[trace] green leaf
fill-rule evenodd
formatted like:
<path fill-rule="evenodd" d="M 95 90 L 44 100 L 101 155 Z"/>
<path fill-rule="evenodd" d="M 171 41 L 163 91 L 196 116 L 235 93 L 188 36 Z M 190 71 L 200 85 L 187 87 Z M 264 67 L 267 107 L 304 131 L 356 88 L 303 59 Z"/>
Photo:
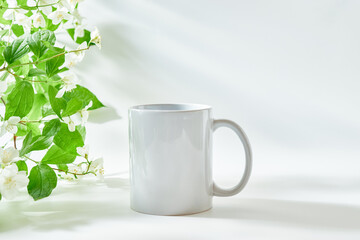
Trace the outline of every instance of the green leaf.
<path fill-rule="evenodd" d="M 61 120 L 61 110 L 66 108 L 66 103 L 65 99 L 61 98 L 56 98 L 56 95 L 58 91 L 56 88 L 50 85 L 48 89 L 48 94 L 50 103 L 53 110 L 59 117 Z"/>
<path fill-rule="evenodd" d="M 16 67 L 12 67 L 12 69 L 15 73 L 18 76 L 22 75 L 27 76 L 30 69 L 30 65 L 24 63 L 28 63 L 29 61 L 29 57 L 30 56 L 26 55 L 24 56 L 18 60 L 17 60 L 12 64 L 13 66 L 18 65 L 19 65 L 21 66 Z M 18 81 L 23 79 L 15 77 Z M 19 64 L 24 64 L 26 65 L 21 65 Z"/>
<path fill-rule="evenodd" d="M 7 9 L 8 5 L 6 1 L 5 0 L 1 0 L 0 3 L 0 16 L 3 16 L 4 13 Z M 0 17 L 0 23 L 6 25 L 10 25 L 11 23 L 11 21 L 10 20 L 6 20 L 2 17 Z"/>
<path fill-rule="evenodd" d="M 38 200 L 43 198 L 49 196 L 54 188 L 56 187 L 57 183 L 57 178 L 56 174 L 52 168 L 45 164 L 41 164 L 32 168 L 30 172 L 29 179 L 29 183 L 27 189 L 28 189 L 28 193 L 32 196 L 34 200 Z"/>
<path fill-rule="evenodd" d="M 61 123 L 61 127 L 59 131 L 55 136 L 53 142 L 59 147 L 68 153 L 77 154 L 76 148 L 79 147 L 83 146 L 84 144 L 81 134 L 76 130 L 73 132 L 69 132 L 67 124 L 63 123 Z"/>
<path fill-rule="evenodd" d="M 23 38 L 16 38 L 11 44 L 11 45 L 6 47 L 3 53 L 5 60 L 10 64 L 21 58 L 29 52 L 29 47 L 26 40 Z"/>
<path fill-rule="evenodd" d="M 13 24 L 11 28 L 11 29 L 16 36 L 19 37 L 24 34 L 24 30 L 23 26 L 17 24 Z"/>
<path fill-rule="evenodd" d="M 45 76 L 39 75 L 37 76 L 36 76 L 34 80 L 38 82 L 33 82 L 33 86 L 35 90 L 35 92 L 39 93 L 43 93 L 43 94 L 47 95 L 48 89 L 49 84 L 52 85 L 46 75 Z"/>
<path fill-rule="evenodd" d="M 40 123 L 36 122 L 27 122 L 26 125 L 21 124 L 17 124 L 18 130 L 16 134 L 16 136 L 25 136 L 31 131 L 32 131 L 34 136 L 39 135 L 41 134 L 39 126 L 40 126 Z"/>
<path fill-rule="evenodd" d="M 9 95 L 7 99 L 5 116 L 5 120 L 9 119 L 12 116 L 18 116 L 21 118 L 25 116 L 31 111 L 34 101 L 34 91 L 32 86 L 29 82 L 25 81 L 21 81 L 17 82 L 14 88 Z"/>
<path fill-rule="evenodd" d="M 42 94 L 35 94 L 34 99 L 33 107 L 32 108 L 28 115 L 28 118 L 32 120 L 37 120 L 41 118 L 42 117 L 42 113 L 41 109 L 43 105 L 47 103 L 48 101 L 45 96 L 45 95 L 41 93 Z"/>
<path fill-rule="evenodd" d="M 24 155 L 33 151 L 42 150 L 46 149 L 50 146 L 52 142 L 52 138 L 50 137 L 38 135 L 39 136 L 32 137 L 32 131 L 30 131 L 26 136 L 23 142 L 23 145 L 19 153 L 20 156 L 24 156 Z"/>
<path fill-rule="evenodd" d="M 56 48 L 56 51 L 53 50 L 49 51 L 48 52 L 48 53 L 51 52 L 50 56 L 47 55 L 46 58 L 53 57 L 53 58 L 50 59 L 46 61 L 45 66 L 45 71 L 47 75 L 49 78 L 53 76 L 59 72 L 59 67 L 63 65 L 65 61 L 65 54 L 64 54 L 60 54 L 62 53 L 66 51 L 64 49 Z M 54 57 L 57 55 L 59 55 L 60 56 Z"/>
<path fill-rule="evenodd" d="M 59 164 L 57 165 L 58 169 L 59 169 L 66 172 L 68 171 L 68 166 L 65 164 Z"/>
<path fill-rule="evenodd" d="M 30 36 L 28 37 L 27 41 L 29 45 L 30 49 L 36 56 L 40 57 L 48 50 L 48 46 L 47 48 L 46 43 L 49 43 L 50 45 L 54 45 L 56 40 L 55 34 L 51 31 L 47 30 L 41 30 L 34 33 Z"/>
<path fill-rule="evenodd" d="M 86 105 L 81 99 L 77 98 L 72 98 L 67 104 L 66 109 L 62 112 L 62 116 L 69 116 L 74 114 L 85 107 Z"/>
<path fill-rule="evenodd" d="M 42 133 L 43 136 L 48 136 L 48 137 L 56 135 L 59 130 L 60 130 L 61 126 L 60 120 L 58 119 L 53 119 L 48 122 L 45 123 Z"/>
<path fill-rule="evenodd" d="M 75 154 L 71 154 L 66 152 L 59 147 L 55 145 L 53 145 L 47 152 L 41 161 L 42 163 L 47 164 L 68 164 L 74 162 L 76 156 Z"/>
<path fill-rule="evenodd" d="M 23 144 L 22 148 L 25 148 L 31 144 L 32 138 L 32 131 L 30 131 L 26 136 L 24 140 L 23 139 Z"/>
<path fill-rule="evenodd" d="M 6 47 L 0 47 L 0 66 L 4 64 L 3 63 L 5 62 L 5 60 L 3 56 L 3 52 L 5 48 Z M 0 38 L 1 40 L 1 35 Z"/>
<path fill-rule="evenodd" d="M 86 133 L 86 129 L 85 126 L 78 125 L 77 127 L 76 125 L 76 130 L 79 132 L 82 137 L 83 141 L 85 142 Z"/>
<path fill-rule="evenodd" d="M 30 69 L 30 70 L 28 74 L 28 77 L 32 77 L 46 75 L 46 72 L 40 69 L 34 68 Z"/>
<path fill-rule="evenodd" d="M 77 85 L 77 87 L 71 91 L 70 92 L 66 92 L 63 97 L 68 102 L 75 98 L 78 99 L 82 100 L 83 104 L 84 103 L 83 107 L 84 107 L 92 101 L 93 102 L 92 107 L 89 108 L 89 110 L 92 110 L 100 108 L 104 106 L 92 92 L 86 88 L 79 85 Z"/>
<path fill-rule="evenodd" d="M 25 171 L 27 175 L 28 173 L 28 168 L 26 162 L 22 160 L 20 160 L 16 162 L 17 168 L 18 166 L 18 171 Z"/>
<path fill-rule="evenodd" d="M 54 32 L 60 25 L 62 23 L 60 23 L 56 25 L 53 24 L 51 19 L 48 19 L 48 18 L 45 14 L 41 12 L 41 14 L 42 14 L 44 18 L 46 23 L 46 27 L 45 28 L 49 30 Z"/>
<path fill-rule="evenodd" d="M 36 10 L 37 8 L 36 6 L 32 7 L 27 6 L 27 0 L 17 0 L 17 2 L 18 6 L 22 8 L 22 9 L 31 10 Z"/>
<path fill-rule="evenodd" d="M 42 116 L 43 118 L 47 116 L 54 115 L 56 114 L 53 110 L 50 104 L 45 104 L 42 108 Z"/>
<path fill-rule="evenodd" d="M 80 44 L 84 42 L 85 41 L 86 41 L 88 45 L 89 44 L 91 39 L 91 32 L 85 29 L 84 32 L 84 36 L 82 37 L 77 37 L 77 39 L 74 39 L 74 28 L 70 28 L 72 29 L 67 29 L 67 31 L 70 36 L 73 40 L 75 40 L 76 43 Z"/>

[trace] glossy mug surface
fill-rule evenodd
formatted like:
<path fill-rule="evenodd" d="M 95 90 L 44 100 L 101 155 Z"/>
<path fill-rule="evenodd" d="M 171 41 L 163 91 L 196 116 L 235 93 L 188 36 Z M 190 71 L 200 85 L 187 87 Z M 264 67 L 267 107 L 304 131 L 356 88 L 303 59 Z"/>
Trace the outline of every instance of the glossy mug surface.
<path fill-rule="evenodd" d="M 181 215 L 201 212 L 212 208 L 212 196 L 230 196 L 236 194 L 242 190 L 248 181 L 250 175 L 252 163 L 251 148 L 247 137 L 241 128 L 234 122 L 222 119 L 214 120 L 211 107 L 197 104 L 152 104 L 136 106 L 129 109 L 129 133 L 131 200 L 131 209 L 143 213 L 159 215 Z M 244 173 L 239 183 L 231 189 L 222 189 L 213 182 L 212 175 L 212 141 L 213 131 L 222 126 L 231 128 L 239 136 L 245 149 L 246 161 Z"/>

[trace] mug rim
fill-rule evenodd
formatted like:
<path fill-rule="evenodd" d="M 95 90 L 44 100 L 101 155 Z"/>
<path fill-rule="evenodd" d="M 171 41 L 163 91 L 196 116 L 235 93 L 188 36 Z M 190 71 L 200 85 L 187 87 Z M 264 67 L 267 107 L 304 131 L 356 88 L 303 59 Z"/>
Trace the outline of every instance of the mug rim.
<path fill-rule="evenodd" d="M 154 103 L 152 104 L 146 104 L 136 105 L 129 108 L 129 110 L 133 111 L 152 112 L 191 112 L 209 110 L 213 107 L 204 104 L 184 103 Z"/>

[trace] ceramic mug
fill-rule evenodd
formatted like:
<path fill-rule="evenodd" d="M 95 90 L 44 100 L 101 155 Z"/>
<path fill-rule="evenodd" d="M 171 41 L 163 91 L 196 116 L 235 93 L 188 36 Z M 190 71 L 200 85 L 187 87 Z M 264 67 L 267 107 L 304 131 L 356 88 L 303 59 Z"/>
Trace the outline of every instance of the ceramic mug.
<path fill-rule="evenodd" d="M 243 130 L 234 122 L 222 119 L 214 120 L 212 114 L 212 110 L 210 106 L 195 104 L 151 104 L 131 107 L 129 111 L 129 135 L 131 198 L 131 208 L 138 212 L 159 215 L 183 215 L 201 212 L 212 208 L 212 196 L 231 196 L 240 192 L 248 182 L 252 166 L 252 159 L 251 148 L 247 137 Z M 212 175 L 212 134 L 218 127 L 228 127 L 236 133 L 244 146 L 246 159 L 245 169 L 239 184 L 229 189 L 222 189 L 213 182 Z"/>

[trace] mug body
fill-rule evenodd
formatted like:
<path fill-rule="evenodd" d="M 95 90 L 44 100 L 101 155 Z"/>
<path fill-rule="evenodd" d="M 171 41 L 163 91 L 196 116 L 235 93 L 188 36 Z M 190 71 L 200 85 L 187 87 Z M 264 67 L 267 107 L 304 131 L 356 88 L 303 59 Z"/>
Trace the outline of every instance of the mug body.
<path fill-rule="evenodd" d="M 209 106 L 194 104 L 152 104 L 133 107 L 129 109 L 129 134 L 131 198 L 131 208 L 136 211 L 149 214 L 162 215 L 177 215 L 190 214 L 205 211 L 212 207 L 213 186 L 212 179 L 212 111 Z"/>

